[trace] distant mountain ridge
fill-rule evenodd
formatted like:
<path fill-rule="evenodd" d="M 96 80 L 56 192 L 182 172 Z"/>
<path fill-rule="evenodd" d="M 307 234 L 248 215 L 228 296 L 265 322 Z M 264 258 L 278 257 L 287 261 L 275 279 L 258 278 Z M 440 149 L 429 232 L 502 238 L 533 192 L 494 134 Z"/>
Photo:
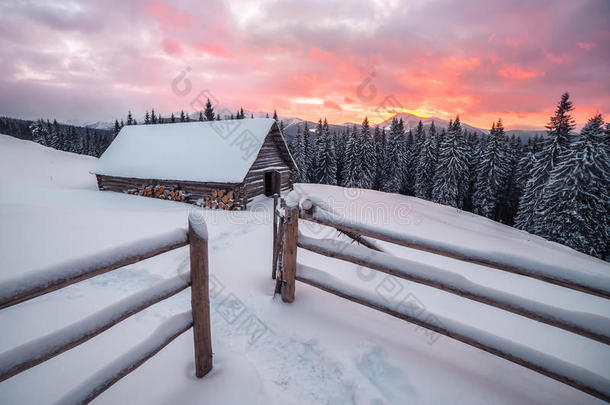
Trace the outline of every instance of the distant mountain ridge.
<path fill-rule="evenodd" d="M 383 129 L 388 131 L 393 118 L 403 119 L 404 126 L 406 131 L 410 130 L 415 131 L 420 120 L 421 120 L 426 130 L 428 130 L 433 121 L 438 130 L 448 127 L 449 121 L 435 117 L 421 117 L 412 113 L 401 112 L 374 126 L 378 126 Z M 316 128 L 317 122 L 311 121 L 307 121 L 297 117 L 285 116 L 281 115 L 277 117 L 284 123 L 284 133 L 289 140 L 296 136 L 297 128 L 303 127 L 306 121 L 311 132 Z M 518 126 L 514 129 L 505 130 L 508 136 L 514 135 L 525 141 L 538 135 L 542 135 L 546 133 L 545 128 L 536 129 L 529 126 Z M 93 129 L 113 129 L 115 123 L 111 122 L 100 121 L 89 123 L 84 123 L 77 120 L 68 120 L 66 124 L 76 125 L 86 127 Z M 232 106 L 217 106 L 216 111 L 221 113 L 223 119 L 228 115 L 237 113 L 239 109 Z M 341 131 L 348 127 L 357 126 L 362 125 L 359 123 L 346 122 L 341 124 L 329 124 L 330 131 Z M 485 135 L 489 133 L 489 129 L 483 129 L 468 124 L 462 121 L 462 127 L 467 130 L 481 135 Z M 244 109 L 244 115 L 248 118 L 252 116 L 259 118 L 268 116 L 274 114 L 260 111 L 250 111 Z M 197 120 L 199 115 L 198 112 L 188 113 L 190 120 Z M 136 117 L 139 124 L 143 123 L 143 117 Z M 181 115 L 179 111 L 173 113 L 177 118 Z M 170 115 L 163 115 L 166 119 Z"/>

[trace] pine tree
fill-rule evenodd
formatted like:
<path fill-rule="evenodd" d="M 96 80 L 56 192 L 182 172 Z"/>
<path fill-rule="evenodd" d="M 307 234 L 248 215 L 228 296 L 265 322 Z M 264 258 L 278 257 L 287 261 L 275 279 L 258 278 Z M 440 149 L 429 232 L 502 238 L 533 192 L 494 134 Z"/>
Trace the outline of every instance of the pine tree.
<path fill-rule="evenodd" d="M 181 110 L 180 117 L 180 119 L 179 117 L 180 122 L 186 122 L 186 119 L 185 114 L 183 110 Z"/>
<path fill-rule="evenodd" d="M 544 188 L 540 217 L 538 224 L 540 234 L 550 239 L 566 245 L 590 255 L 603 258 L 606 252 L 607 242 L 610 237 L 610 203 L 608 199 L 610 184 L 610 165 L 606 136 L 603 129 L 603 120 L 600 113 L 589 120 L 575 143 L 561 152 L 558 164 L 554 167 Z"/>
<path fill-rule="evenodd" d="M 360 181 L 358 186 L 359 188 L 372 189 L 374 184 L 376 172 L 376 158 L 374 141 L 370 133 L 370 128 L 368 118 L 365 117 L 362 124 L 360 136 L 362 153 L 361 156 L 362 161 L 361 164 L 361 170 Z"/>
<path fill-rule="evenodd" d="M 48 130 L 43 120 L 39 118 L 39 120 L 29 126 L 31 131 L 33 141 L 46 146 L 48 138 Z"/>
<path fill-rule="evenodd" d="M 304 136 L 301 131 L 300 127 L 298 127 L 296 136 L 293 140 L 291 150 L 292 155 L 298 169 L 295 175 L 295 182 L 307 182 L 308 177 L 307 174 L 308 168 L 306 162 Z"/>
<path fill-rule="evenodd" d="M 387 141 L 386 155 L 384 172 L 385 176 L 384 180 L 380 188 L 382 191 L 395 193 L 399 192 L 402 182 L 402 173 L 404 128 L 396 118 L 393 118 L 391 123 L 389 135 Z"/>
<path fill-rule="evenodd" d="M 273 119 L 277 122 L 279 121 L 278 118 L 278 116 L 276 110 L 274 109 Z"/>
<path fill-rule="evenodd" d="M 347 140 L 346 133 L 342 131 L 343 132 L 335 133 L 333 135 L 337 165 L 337 184 L 343 184 L 343 173 L 345 160 L 346 138 Z"/>
<path fill-rule="evenodd" d="M 317 147 L 317 155 L 316 159 L 318 172 L 316 177 L 317 177 L 319 183 L 326 184 L 336 185 L 336 158 L 334 146 L 334 141 L 331 136 L 326 118 L 321 128 L 321 133 L 318 134 Z"/>
<path fill-rule="evenodd" d="M 379 126 L 376 126 L 374 132 L 373 139 L 374 139 L 376 162 L 376 168 L 375 179 L 373 187 L 376 190 L 380 190 L 382 183 L 384 179 L 384 169 L 386 166 L 386 144 L 387 140 L 386 137 L 385 130 L 380 130 Z"/>
<path fill-rule="evenodd" d="M 304 175 L 306 182 L 311 182 L 314 177 L 313 168 L 314 154 L 313 143 L 311 139 L 311 134 L 307 123 L 306 121 L 303 130 L 304 156 L 305 165 L 307 170 Z"/>
<path fill-rule="evenodd" d="M 126 125 L 134 125 L 134 122 L 131 111 L 128 111 L 127 121 Z"/>
<path fill-rule="evenodd" d="M 356 126 L 353 126 L 352 130 L 347 140 L 344 165 L 344 172 L 342 176 L 343 180 L 343 186 L 351 188 L 358 187 L 360 182 L 361 168 L 361 145 L 359 133 Z"/>
<path fill-rule="evenodd" d="M 428 134 L 422 144 L 416 169 L 415 170 L 415 180 L 414 191 L 416 197 L 428 200 L 432 199 L 432 191 L 434 175 L 437 163 L 437 136 L 434 121 L 432 121 Z"/>
<path fill-rule="evenodd" d="M 573 117 L 569 114 L 574 108 L 572 103 L 569 99 L 568 93 L 564 93 L 558 104 L 547 128 L 548 137 L 544 140 L 542 149 L 533 155 L 532 167 L 519 204 L 518 214 L 515 219 L 515 227 L 534 233 L 541 231 L 537 225 L 541 213 L 543 192 L 551 172 L 559 162 L 560 157 L 570 146 L 570 133 L 575 127 Z"/>
<path fill-rule="evenodd" d="M 151 123 L 153 124 L 157 124 L 158 122 L 157 117 L 155 113 L 155 111 L 156 110 L 152 109 L 151 114 Z"/>
<path fill-rule="evenodd" d="M 170 117 L 170 121 L 171 123 L 175 123 L 176 121 L 176 119 L 174 113 L 172 113 Z"/>
<path fill-rule="evenodd" d="M 505 189 L 508 178 L 509 170 L 509 163 L 507 152 L 507 140 L 501 120 L 496 123 L 493 123 L 476 169 L 476 173 L 475 192 L 473 197 L 474 213 L 497 220 L 501 202 L 502 193 Z"/>
<path fill-rule="evenodd" d="M 144 124 L 146 124 L 147 125 L 151 123 L 149 112 L 147 110 L 145 111 Z"/>
<path fill-rule="evenodd" d="M 205 120 L 208 121 L 213 121 L 215 120 L 215 116 L 214 109 L 208 97 L 205 107 L 205 109 L 203 115 L 205 116 Z"/>
<path fill-rule="evenodd" d="M 440 144 L 438 164 L 434 179 L 433 194 L 433 199 L 438 203 L 455 207 L 461 209 L 464 199 L 465 189 L 468 184 L 468 158 L 465 147 L 459 115 L 454 122 L 450 122 L 448 129 Z"/>
<path fill-rule="evenodd" d="M 508 173 L 506 183 L 501 195 L 498 217 L 499 221 L 508 225 L 512 226 L 514 221 L 522 191 L 518 178 L 519 174 L 519 163 L 522 157 L 520 140 L 513 134 L 507 145 Z"/>
<path fill-rule="evenodd" d="M 203 112 L 201 111 L 199 112 L 198 121 L 200 121 L 200 122 L 204 121 L 204 119 Z"/>

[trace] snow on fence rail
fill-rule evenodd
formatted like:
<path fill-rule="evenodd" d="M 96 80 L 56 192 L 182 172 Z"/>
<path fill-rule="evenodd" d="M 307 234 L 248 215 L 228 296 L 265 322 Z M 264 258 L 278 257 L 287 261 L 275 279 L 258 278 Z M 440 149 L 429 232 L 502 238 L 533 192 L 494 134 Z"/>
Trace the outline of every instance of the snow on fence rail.
<path fill-rule="evenodd" d="M 60 403 L 88 403 L 120 379 L 138 367 L 182 333 L 193 326 L 196 376 L 201 378 L 212 369 L 212 358 L 209 301 L 209 282 L 207 229 L 202 220 L 191 215 L 189 219 L 189 229 L 174 231 L 161 236 L 100 253 L 85 259 L 73 261 L 46 271 L 41 277 L 27 276 L 0 284 L 0 309 L 7 307 L 67 286 L 77 282 L 157 255 L 190 244 L 190 273 L 164 280 L 147 289 L 123 299 L 71 325 L 0 354 L 0 382 L 5 380 L 83 343 L 129 317 L 191 286 L 191 311 L 173 317 L 166 321 L 147 339 L 128 352 L 126 356 L 119 358 L 101 370 L 65 397 Z"/>
<path fill-rule="evenodd" d="M 366 224 L 362 224 L 339 216 L 320 207 L 313 205 L 311 209 L 302 211 L 301 218 L 338 229 L 342 231 L 355 233 L 395 244 L 489 267 L 529 277 L 605 298 L 610 298 L 610 277 L 597 276 L 568 268 L 563 268 L 538 261 L 533 258 L 527 258 L 502 252 L 493 252 L 472 248 L 459 247 L 451 244 L 412 235 L 406 235 Z"/>
<path fill-rule="evenodd" d="M 314 239 L 298 233 L 298 218 L 308 220 L 338 229 L 356 241 L 365 236 L 427 251 L 474 263 L 486 265 L 482 262 L 480 253 L 465 251 L 455 254 L 458 249 L 391 232 L 371 226 L 347 220 L 317 206 L 310 199 L 290 200 L 290 195 L 287 201 L 282 201 L 280 209 L 274 210 L 274 249 L 273 272 L 276 276 L 276 292 L 281 293 L 284 302 L 293 302 L 296 279 L 349 300 L 365 305 L 463 342 L 528 368 L 604 400 L 610 401 L 610 382 L 598 375 L 525 346 L 443 317 L 442 326 L 388 307 L 371 294 L 345 285 L 326 273 L 297 264 L 297 247 L 330 257 L 343 260 L 422 284 L 524 316 L 580 335 L 610 345 L 610 319 L 602 316 L 571 311 L 513 295 L 509 293 L 479 285 L 459 275 L 439 268 L 392 256 L 376 249 L 374 243 L 369 242 L 367 247 L 351 245 L 340 241 Z M 607 298 L 610 296 L 606 280 L 594 280 L 566 271 L 553 281 L 545 280 L 552 276 L 545 267 L 538 266 L 535 271 L 521 267 L 517 273 Z M 506 256 L 502 266 L 490 266 L 499 268 L 512 262 Z"/>

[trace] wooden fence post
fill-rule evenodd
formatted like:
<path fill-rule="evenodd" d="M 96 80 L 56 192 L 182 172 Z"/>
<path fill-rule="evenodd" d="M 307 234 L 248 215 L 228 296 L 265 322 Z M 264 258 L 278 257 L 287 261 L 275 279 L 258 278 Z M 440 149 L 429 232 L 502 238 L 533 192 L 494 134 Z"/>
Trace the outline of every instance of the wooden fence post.
<path fill-rule="evenodd" d="M 211 370 L 213 365 L 212 354 L 210 316 L 209 291 L 209 278 L 208 245 L 207 228 L 202 218 L 198 218 L 192 214 L 189 217 L 189 232 L 191 275 L 191 302 L 193 321 L 194 349 L 195 355 L 196 377 L 201 378 Z"/>
<path fill-rule="evenodd" d="M 273 243 L 272 266 L 272 279 L 276 280 L 277 267 L 276 263 L 277 263 L 276 257 L 278 253 L 277 244 L 277 230 L 278 226 L 277 221 L 277 215 L 278 195 L 276 192 L 273 196 L 273 217 L 272 215 L 273 223 Z"/>
<path fill-rule="evenodd" d="M 297 244 L 298 226 L 299 208 L 297 207 L 286 209 L 287 221 L 284 233 L 284 259 L 282 275 L 283 275 L 282 292 L 282 300 L 285 302 L 294 302 L 295 288 L 296 267 L 297 259 Z"/>

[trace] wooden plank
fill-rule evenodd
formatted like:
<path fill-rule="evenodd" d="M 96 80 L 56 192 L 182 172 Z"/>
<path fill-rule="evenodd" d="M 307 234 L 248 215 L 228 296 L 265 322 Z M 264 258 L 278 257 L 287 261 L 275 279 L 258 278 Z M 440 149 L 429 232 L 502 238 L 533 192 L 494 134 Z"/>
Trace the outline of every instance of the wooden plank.
<path fill-rule="evenodd" d="M 575 281 L 569 281 L 547 274 L 541 274 L 528 269 L 512 266 L 508 264 L 496 261 L 492 259 L 474 258 L 464 255 L 459 252 L 439 248 L 423 242 L 409 241 L 403 239 L 399 239 L 386 232 L 381 232 L 366 228 L 360 228 L 350 221 L 341 219 L 337 220 L 330 220 L 325 214 L 325 218 L 320 216 L 316 216 L 315 211 L 320 208 L 314 207 L 314 214 L 306 213 L 302 213 L 302 218 L 313 222 L 377 239 L 407 247 L 428 252 L 463 261 L 533 278 L 567 288 L 610 299 L 610 292 L 600 288 Z"/>
<path fill-rule="evenodd" d="M 182 276 L 177 276 L 158 283 L 152 287 L 123 299 L 75 323 L 42 337 L 21 345 L 13 349 L 0 354 L 0 381 L 3 381 L 79 345 L 96 336 L 120 322 L 152 305 L 172 296 L 185 289 L 190 285 L 188 277 Z"/>
<path fill-rule="evenodd" d="M 207 374 L 213 367 L 211 337 L 209 291 L 209 274 L 208 251 L 207 228 L 202 219 L 194 217 L 196 215 L 189 215 L 189 222 L 190 259 L 191 271 L 191 302 L 193 318 L 194 349 L 195 355 L 196 377 L 201 378 Z"/>
<path fill-rule="evenodd" d="M 577 313 L 490 288 L 474 283 L 458 274 L 444 270 L 395 257 L 385 253 L 373 251 L 349 244 L 333 240 L 320 240 L 300 235 L 297 240 L 297 246 L 330 257 L 339 259 L 363 266 L 414 282 L 425 285 L 517 314 L 610 345 L 610 321 L 605 317 L 591 314 Z M 416 266 L 421 267 L 419 271 Z"/>
<path fill-rule="evenodd" d="M 192 325 L 192 319 L 190 311 L 186 313 L 176 315 L 163 323 L 144 341 L 140 343 L 99 371 L 75 388 L 57 402 L 60 404 L 88 404 L 118 381 L 136 369 L 156 354 L 176 338 L 189 329 Z"/>
<path fill-rule="evenodd" d="M 287 208 L 286 213 L 287 217 L 287 221 L 284 233 L 284 242 L 283 269 L 282 273 L 283 277 L 282 292 L 282 298 L 284 302 L 293 302 L 295 293 L 295 281 L 297 257 L 298 214 L 299 208 Z"/>
<path fill-rule="evenodd" d="M 327 282 L 322 282 L 319 278 L 312 275 L 305 266 L 300 266 L 296 277 L 299 281 L 353 302 L 369 307 L 459 341 L 532 370 L 582 391 L 605 401 L 610 401 L 610 382 L 596 374 L 584 369 L 523 345 L 496 336 L 482 330 L 458 323 L 452 320 L 438 315 L 433 316 L 420 311 L 399 311 L 400 307 L 394 308 L 378 300 L 368 292 L 356 291 L 352 286 L 344 285 L 331 276 L 327 276 Z"/>
<path fill-rule="evenodd" d="M 70 263 L 66 263 L 62 268 L 69 268 L 70 272 L 57 271 L 55 275 L 52 270 L 0 283 L 0 290 L 5 292 L 14 291 L 14 293 L 0 295 L 0 309 L 6 308 L 42 295 L 68 286 L 75 283 L 155 256 L 187 245 L 188 241 L 186 231 L 182 237 L 170 242 L 159 243 L 148 251 L 144 253 L 130 254 L 130 252 L 141 252 L 142 240 L 121 246 L 119 259 L 108 259 L 108 255 L 113 254 L 114 250 L 107 252 L 102 252 L 93 256 L 97 259 L 105 258 L 104 265 L 93 265 L 86 267 L 87 260 L 78 259 Z M 83 269 L 77 266 L 86 266 Z"/>
<path fill-rule="evenodd" d="M 278 199 L 278 194 L 276 193 L 273 197 L 273 213 L 272 217 L 273 221 L 273 230 L 272 249 L 273 247 L 272 256 L 272 279 L 275 280 L 276 278 L 277 265 L 276 264 L 276 258 L 278 253 L 277 238 L 277 223 L 278 217 L 277 213 Z"/>

